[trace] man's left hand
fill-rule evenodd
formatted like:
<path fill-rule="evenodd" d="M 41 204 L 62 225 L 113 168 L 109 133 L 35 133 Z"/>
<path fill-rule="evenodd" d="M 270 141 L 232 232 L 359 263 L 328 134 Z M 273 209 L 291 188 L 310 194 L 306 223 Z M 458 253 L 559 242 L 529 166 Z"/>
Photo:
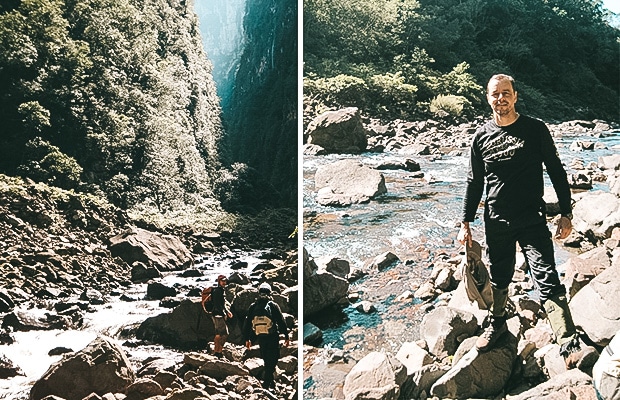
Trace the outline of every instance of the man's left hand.
<path fill-rule="evenodd" d="M 562 240 L 567 238 L 571 232 L 572 230 L 572 222 L 570 218 L 563 216 L 559 219 L 556 231 L 555 238 L 558 239 Z"/>

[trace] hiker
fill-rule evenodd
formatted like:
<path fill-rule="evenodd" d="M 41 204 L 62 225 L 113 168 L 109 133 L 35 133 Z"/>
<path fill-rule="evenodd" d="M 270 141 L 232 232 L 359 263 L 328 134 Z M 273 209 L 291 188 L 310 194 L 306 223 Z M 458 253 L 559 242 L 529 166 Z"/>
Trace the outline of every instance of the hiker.
<path fill-rule="evenodd" d="M 229 334 L 228 327 L 225 320 L 232 318 L 232 314 L 229 309 L 229 305 L 225 298 L 225 287 L 227 283 L 227 278 L 223 275 L 219 275 L 217 278 L 217 285 L 211 291 L 212 310 L 211 314 L 213 321 L 215 330 L 213 354 L 219 358 L 223 358 L 223 348 Z"/>
<path fill-rule="evenodd" d="M 277 362 L 280 356 L 279 338 L 279 334 L 283 334 L 285 339 L 284 347 L 289 346 L 288 330 L 279 306 L 271 300 L 271 286 L 267 283 L 262 283 L 259 287 L 259 297 L 249 308 L 243 327 L 243 336 L 246 342 L 246 346 L 249 350 L 253 341 L 259 344 L 261 358 L 264 360 L 264 373 L 262 386 L 266 389 L 271 389 L 275 388 L 274 374 Z"/>
<path fill-rule="evenodd" d="M 565 288 L 560 282 L 555 263 L 552 236 L 547 226 L 545 204 L 543 198 L 543 163 L 558 197 L 561 213 L 554 238 L 565 239 L 572 230 L 571 194 L 566 174 L 547 126 L 541 121 L 518 113 L 515 108 L 518 97 L 512 76 L 500 74 L 490 78 L 487 87 L 487 100 L 493 111 L 493 117 L 477 130 L 470 148 L 470 165 L 465 195 L 462 222 L 457 238 L 460 243 L 471 245 L 473 240 L 470 225 L 473 221 L 486 184 L 486 195 L 484 213 L 484 222 L 493 301 L 489 325 L 476 342 L 477 349 L 482 352 L 490 350 L 499 338 L 507 332 L 506 311 L 508 288 L 513 276 L 515 265 L 516 242 L 520 245 L 535 285 L 539 289 L 541 302 L 552 328 L 568 369 L 574 368 L 586 353 L 581 347 L 568 305 Z"/>

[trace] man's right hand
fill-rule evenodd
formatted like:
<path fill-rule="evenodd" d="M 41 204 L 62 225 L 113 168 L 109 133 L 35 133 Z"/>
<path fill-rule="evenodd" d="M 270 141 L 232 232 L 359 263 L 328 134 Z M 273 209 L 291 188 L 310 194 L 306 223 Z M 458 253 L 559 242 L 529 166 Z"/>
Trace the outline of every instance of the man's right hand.
<path fill-rule="evenodd" d="M 466 244 L 470 247 L 472 246 L 472 242 L 473 240 L 471 230 L 469 224 L 469 222 L 465 221 L 460 224 L 461 225 L 460 229 L 457 235 L 457 241 L 461 243 L 462 244 Z"/>

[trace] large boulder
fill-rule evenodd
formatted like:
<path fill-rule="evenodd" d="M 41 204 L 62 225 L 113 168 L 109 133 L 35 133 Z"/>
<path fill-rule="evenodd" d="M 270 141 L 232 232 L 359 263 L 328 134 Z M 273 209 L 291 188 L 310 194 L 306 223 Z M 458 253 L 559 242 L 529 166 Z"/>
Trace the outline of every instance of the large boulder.
<path fill-rule="evenodd" d="M 81 321 L 73 321 L 69 315 L 61 315 L 42 309 L 35 309 L 25 310 L 17 309 L 4 316 L 1 327 L 5 329 L 9 328 L 16 331 L 46 330 L 63 329 L 69 329 L 78 328 Z"/>
<path fill-rule="evenodd" d="M 620 328 L 620 293 L 620 281 L 618 277 L 620 274 L 620 263 L 616 263 L 597 276 L 588 284 L 575 294 L 569 304 L 572 316 L 576 325 L 582 328 L 589 338 L 599 346 L 604 346 L 608 344 Z"/>
<path fill-rule="evenodd" d="M 212 340 L 214 330 L 212 318 L 202 310 L 200 299 L 186 299 L 170 312 L 157 315 L 149 318 L 142 322 L 136 332 L 137 338 L 181 349 L 191 349 L 203 347 L 207 340 Z"/>
<path fill-rule="evenodd" d="M 400 393 L 400 386 L 405 382 L 407 377 L 406 368 L 397 360 L 386 353 L 378 352 L 371 352 L 359 361 L 351 370 L 346 377 L 344 382 L 343 391 L 346 400 L 378 399 L 383 400 L 398 400 Z"/>
<path fill-rule="evenodd" d="M 614 154 L 612 155 L 599 157 L 598 164 L 599 168 L 603 169 L 604 170 L 620 170 L 620 154 Z"/>
<path fill-rule="evenodd" d="M 594 278 L 611 265 L 610 254 L 605 246 L 601 246 L 593 249 L 587 252 L 574 257 L 569 258 L 566 263 L 561 266 L 564 271 L 565 278 L 563 283 L 566 287 L 570 296 L 574 296 L 577 292 Z"/>
<path fill-rule="evenodd" d="M 350 159 L 344 159 L 331 164 L 322 166 L 318 168 L 315 174 L 315 187 L 318 191 L 317 202 L 322 205 L 344 206 L 352 204 L 368 202 L 371 199 L 387 192 L 384 176 L 378 171 L 362 165 L 357 161 Z"/>
<path fill-rule="evenodd" d="M 504 387 L 511 375 L 513 365 L 517 355 L 517 338 L 510 333 L 502 336 L 496 343 L 493 349 L 485 353 L 479 353 L 475 347 L 475 338 L 470 338 L 461 345 L 470 349 L 447 373 L 439 378 L 431 388 L 431 394 L 440 398 L 485 398 L 498 394 Z"/>
<path fill-rule="evenodd" d="M 430 353 L 440 358 L 450 355 L 454 355 L 463 337 L 470 337 L 474 335 L 478 328 L 477 320 L 473 314 L 460 310 L 445 306 L 441 306 L 424 315 L 420 327 L 421 336 L 426 341 Z"/>
<path fill-rule="evenodd" d="M 336 275 L 318 267 L 314 260 L 307 252 L 304 247 L 303 260 L 303 310 L 304 316 L 310 315 L 338 302 L 343 298 L 347 296 L 349 284 L 345 278 Z"/>
<path fill-rule="evenodd" d="M 130 265 L 137 261 L 147 265 L 156 267 L 159 271 L 166 271 L 179 270 L 187 268 L 193 264 L 193 258 L 190 251 L 177 237 L 148 231 L 140 228 L 132 228 L 116 236 L 110 238 L 110 249 L 112 256 L 118 256 Z"/>
<path fill-rule="evenodd" d="M 543 400 L 566 399 L 594 400 L 597 398 L 592 383 L 591 377 L 578 369 L 572 369 L 559 375 L 555 376 L 549 380 L 533 388 L 515 396 L 509 396 L 508 399 L 513 400 Z"/>
<path fill-rule="evenodd" d="M 576 202 L 573 211 L 574 218 L 573 223 L 576 230 L 588 237 L 592 237 L 600 241 L 609 238 L 614 227 L 620 226 L 620 200 L 615 194 L 599 191 L 587 193 Z"/>
<path fill-rule="evenodd" d="M 46 373 L 35 383 L 30 392 L 30 400 L 37 400 L 53 395 L 69 400 L 81 400 L 93 392 L 101 396 L 110 393 L 123 392 L 136 378 L 130 362 L 121 347 L 111 339 L 101 336 L 92 341 L 87 347 L 80 351 L 67 356 L 50 366 Z"/>
<path fill-rule="evenodd" d="M 335 111 L 329 111 L 322 114 L 315 118 L 308 126 L 305 134 L 308 138 L 307 143 L 311 145 L 320 146 L 326 153 L 358 153 L 364 151 L 367 146 L 367 134 L 365 129 L 358 109 L 354 107 L 350 107 Z"/>

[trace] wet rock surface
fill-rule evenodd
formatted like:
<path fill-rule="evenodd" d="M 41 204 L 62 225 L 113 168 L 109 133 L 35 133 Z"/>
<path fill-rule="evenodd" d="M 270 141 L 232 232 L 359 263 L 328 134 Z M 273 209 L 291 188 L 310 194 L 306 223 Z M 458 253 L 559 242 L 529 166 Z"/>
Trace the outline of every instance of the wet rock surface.
<path fill-rule="evenodd" d="M 465 162 L 476 123 L 447 128 L 440 122 L 364 121 L 369 134 L 367 152 L 353 159 L 365 165 L 379 169 L 385 174 L 387 193 L 370 201 L 365 209 L 353 205 L 343 210 L 317 206 L 313 201 L 311 172 L 318 166 L 338 160 L 334 155 L 308 157 L 304 206 L 305 242 L 308 249 L 319 258 L 326 255 L 347 260 L 351 266 L 348 301 L 328 307 L 304 320 L 315 325 L 307 331 L 327 345 L 304 346 L 304 378 L 307 398 L 352 399 L 342 384 L 366 356 L 376 351 L 395 356 L 407 367 L 407 379 L 399 385 L 398 392 L 406 398 L 554 398 L 594 398 L 591 369 L 600 351 L 619 329 L 615 314 L 609 305 L 618 303 L 614 282 L 618 281 L 620 222 L 616 215 L 620 200 L 614 189 L 619 176 L 616 159 L 618 126 L 600 121 L 573 121 L 549 126 L 557 142 L 564 161 L 575 173 L 573 181 L 574 231 L 565 242 L 556 244 L 559 271 L 571 297 L 570 304 L 584 345 L 593 345 L 594 350 L 577 370 L 567 370 L 527 272 L 522 257 L 517 253 L 517 269 L 510 290 L 510 308 L 509 333 L 495 350 L 479 354 L 472 346 L 486 322 L 487 313 L 469 300 L 462 286 L 462 273 L 458 267 L 464 251 L 455 243 L 459 210 L 443 198 L 463 195 L 458 179 L 464 179 Z M 369 268 L 376 256 L 386 252 L 397 254 L 397 261 L 383 269 Z M 406 159 L 418 160 L 422 170 L 414 173 L 397 168 Z M 550 228 L 559 209 L 552 195 L 547 205 Z M 376 305 L 377 312 L 366 315 L 354 307 L 366 301 Z M 434 314 L 440 320 L 423 330 L 423 319 Z M 425 205 L 421 216 L 402 210 L 416 209 L 412 201 Z M 484 238 L 481 224 L 473 224 L 475 238 Z M 387 390 L 371 398 L 390 398 L 396 394 Z M 471 312 L 473 325 L 469 327 L 462 315 Z M 602 303 L 592 312 L 592 303 L 598 295 Z M 597 159 L 589 154 L 603 151 L 607 155 Z M 459 176 L 456 181 L 450 179 L 448 170 Z M 382 369 L 378 366 L 374 373 L 380 376 Z M 448 306 L 461 311 L 449 313 Z M 398 219 L 400 211 L 408 219 Z"/>
<path fill-rule="evenodd" d="M 133 220 L 122 211 L 96 198 L 0 175 L 0 352 L 1 394 L 16 400 L 49 398 L 58 400 L 85 399 L 235 399 L 294 398 L 296 394 L 297 371 L 289 367 L 296 359 L 297 315 L 297 252 L 289 243 L 264 250 L 249 248 L 249 240 L 234 232 L 160 231 Z M 239 333 L 245 314 L 244 307 L 256 297 L 256 288 L 260 282 L 270 282 L 274 290 L 274 300 L 282 305 L 291 334 L 291 346 L 282 349 L 282 357 L 288 357 L 276 372 L 276 388 L 269 392 L 261 388 L 262 363 L 256 346 L 247 351 Z M 231 325 L 231 334 L 222 359 L 209 355 L 212 327 L 206 322 L 211 319 L 200 308 L 200 290 L 212 285 L 218 273 L 236 276 L 226 289 L 227 300 L 234 304 L 238 294 L 247 293 L 245 302 L 237 303 Z M 151 319 L 173 320 L 175 330 L 157 326 L 158 336 L 148 329 Z M 192 350 L 201 356 L 199 365 L 183 359 Z M 240 263 L 241 267 L 234 271 L 229 267 Z M 256 364 L 252 370 L 243 365 Z"/>

